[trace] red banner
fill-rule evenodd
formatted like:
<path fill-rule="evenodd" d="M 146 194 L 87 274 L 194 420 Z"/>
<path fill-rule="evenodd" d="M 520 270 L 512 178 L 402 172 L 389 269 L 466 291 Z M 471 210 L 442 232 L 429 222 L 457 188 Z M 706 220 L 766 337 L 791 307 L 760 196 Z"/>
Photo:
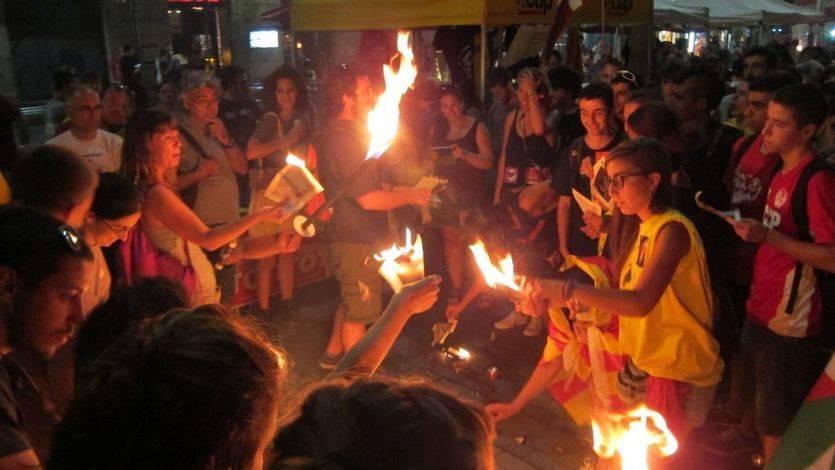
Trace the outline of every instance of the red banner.
<path fill-rule="evenodd" d="M 294 290 L 319 281 L 331 276 L 330 264 L 328 260 L 326 245 L 319 241 L 304 242 L 295 254 L 295 281 Z M 237 265 L 236 280 L 236 293 L 232 300 L 233 305 L 239 306 L 254 302 L 256 298 L 257 261 L 246 261 Z M 279 291 L 279 283 L 276 275 L 272 276 L 271 294 L 276 295 Z"/>

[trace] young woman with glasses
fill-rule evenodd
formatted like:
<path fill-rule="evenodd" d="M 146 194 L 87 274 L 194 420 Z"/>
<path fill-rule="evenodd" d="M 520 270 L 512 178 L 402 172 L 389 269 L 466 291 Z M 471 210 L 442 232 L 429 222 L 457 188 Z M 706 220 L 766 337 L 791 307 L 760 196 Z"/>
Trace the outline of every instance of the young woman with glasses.
<path fill-rule="evenodd" d="M 723 367 L 718 344 L 711 334 L 714 307 L 705 255 L 701 240 L 692 223 L 672 207 L 669 162 L 663 147 L 653 139 L 639 138 L 621 144 L 612 151 L 606 162 L 610 195 L 624 217 L 638 219 L 638 231 L 620 235 L 626 242 L 613 245 L 627 247 L 615 255 L 619 284 L 618 289 L 602 289 L 569 281 L 540 279 L 526 284 L 529 301 L 522 307 L 525 312 L 540 312 L 549 304 L 562 306 L 572 302 L 619 316 L 619 342 L 622 353 L 628 356 L 631 375 L 646 375 L 646 394 L 628 397 L 641 401 L 664 416 L 676 436 L 683 440 L 689 432 L 703 423 L 712 401 Z"/>

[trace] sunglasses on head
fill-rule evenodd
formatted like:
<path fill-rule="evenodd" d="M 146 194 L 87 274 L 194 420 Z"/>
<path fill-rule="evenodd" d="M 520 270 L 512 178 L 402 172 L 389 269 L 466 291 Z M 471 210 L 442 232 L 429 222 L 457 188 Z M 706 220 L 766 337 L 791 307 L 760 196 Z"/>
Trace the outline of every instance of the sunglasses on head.
<path fill-rule="evenodd" d="M 637 79 L 635 75 L 631 72 L 627 70 L 620 70 L 615 74 L 613 78 L 621 78 L 633 84 L 637 88 L 638 86 Z"/>
<path fill-rule="evenodd" d="M 81 251 L 83 244 L 82 238 L 78 232 L 73 228 L 68 225 L 63 225 L 59 227 L 59 234 L 63 240 L 67 243 L 68 246 L 72 251 L 77 252 Z"/>

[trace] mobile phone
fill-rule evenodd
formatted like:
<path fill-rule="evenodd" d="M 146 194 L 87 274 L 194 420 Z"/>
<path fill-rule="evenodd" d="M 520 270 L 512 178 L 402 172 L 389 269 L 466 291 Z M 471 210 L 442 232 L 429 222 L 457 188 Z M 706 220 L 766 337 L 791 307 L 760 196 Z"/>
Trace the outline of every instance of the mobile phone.
<path fill-rule="evenodd" d="M 432 146 L 431 150 L 441 157 L 447 157 L 452 155 L 452 146 Z"/>

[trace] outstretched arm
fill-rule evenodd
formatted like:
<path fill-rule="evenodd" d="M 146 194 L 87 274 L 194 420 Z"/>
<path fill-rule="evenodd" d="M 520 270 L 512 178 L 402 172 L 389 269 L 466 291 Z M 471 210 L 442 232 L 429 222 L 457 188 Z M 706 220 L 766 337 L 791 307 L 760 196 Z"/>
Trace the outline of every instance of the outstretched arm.
<path fill-rule="evenodd" d="M 368 376 L 373 374 L 385 358 L 408 320 L 415 314 L 426 311 L 437 302 L 441 277 L 434 275 L 403 287 L 398 293 L 394 295 L 379 320 L 369 329 L 358 343 L 345 354 L 327 379 L 333 379 L 350 372 L 354 372 Z"/>

